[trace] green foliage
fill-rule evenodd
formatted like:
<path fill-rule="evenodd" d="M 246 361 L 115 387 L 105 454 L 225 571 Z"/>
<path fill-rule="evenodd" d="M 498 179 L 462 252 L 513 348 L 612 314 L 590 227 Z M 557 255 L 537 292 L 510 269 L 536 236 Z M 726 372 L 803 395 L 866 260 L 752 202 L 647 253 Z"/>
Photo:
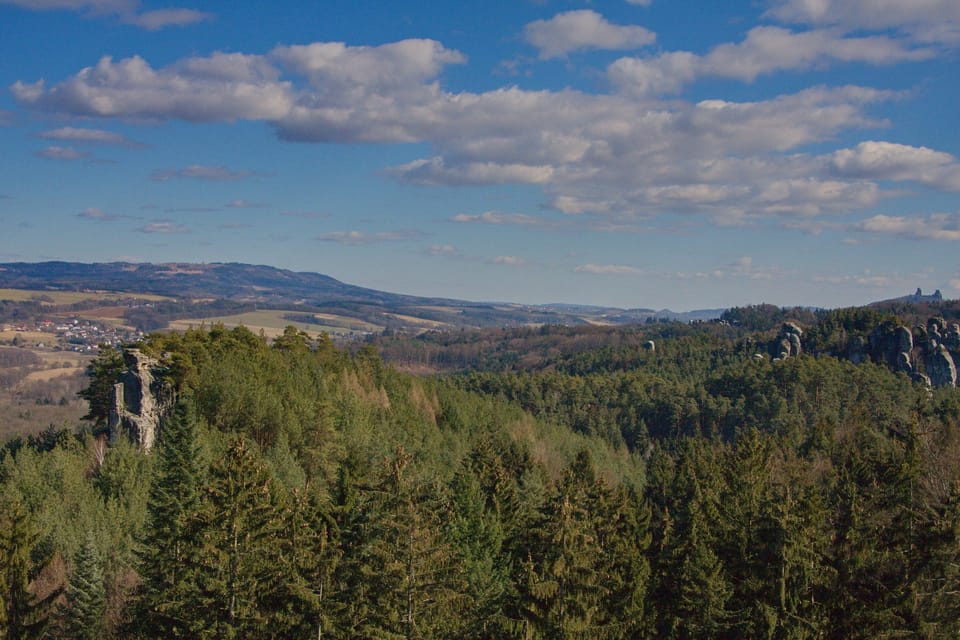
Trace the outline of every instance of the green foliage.
<path fill-rule="evenodd" d="M 405 375 L 388 366 L 370 345 L 352 355 L 291 329 L 271 344 L 245 329 L 214 328 L 147 338 L 141 348 L 167 365 L 168 381 L 181 399 L 162 427 L 155 452 L 144 454 L 131 445 L 55 430 L 3 448 L 0 482 L 11 507 L 0 513 L 6 607 L 31 624 L 47 617 L 39 603 L 67 580 L 62 558 L 75 558 L 70 585 L 93 569 L 79 569 L 92 531 L 107 603 L 102 637 L 545 638 L 956 638 L 960 613 L 960 391 L 926 389 L 876 363 L 857 365 L 817 352 L 776 362 L 754 360 L 757 341 L 742 327 L 654 323 L 630 329 L 548 327 L 429 335 L 419 340 L 424 363 L 482 364 L 486 371 L 428 379 Z M 834 350 L 877 318 L 873 311 L 827 313 L 806 333 Z M 113 388 L 107 355 L 93 375 L 103 389 Z M 15 530 L 30 550 L 10 551 Z"/>
<path fill-rule="evenodd" d="M 66 637 L 78 640 L 97 640 L 103 636 L 104 628 L 104 616 L 106 608 L 106 592 L 104 580 L 103 562 L 92 533 L 88 533 L 74 560 L 74 567 L 66 591 L 67 602 L 65 631 Z"/>

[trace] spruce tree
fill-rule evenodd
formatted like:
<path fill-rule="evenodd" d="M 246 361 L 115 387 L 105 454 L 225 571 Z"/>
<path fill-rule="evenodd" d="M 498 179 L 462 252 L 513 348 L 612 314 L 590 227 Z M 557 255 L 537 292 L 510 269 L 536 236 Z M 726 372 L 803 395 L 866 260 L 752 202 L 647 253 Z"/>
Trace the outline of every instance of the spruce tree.
<path fill-rule="evenodd" d="M 89 531 L 75 557 L 73 570 L 67 588 L 66 632 L 68 637 L 77 640 L 97 640 L 102 637 L 104 626 L 104 616 L 106 609 L 106 592 L 104 583 L 103 562 L 93 534 Z"/>
<path fill-rule="evenodd" d="M 165 423 L 160 435 L 155 476 L 150 490 L 147 524 L 142 542 L 140 571 L 143 582 L 142 610 L 137 621 L 152 634 L 172 638 L 187 637 L 187 623 L 182 614 L 184 600 L 192 597 L 192 588 L 184 572 L 188 553 L 192 551 L 187 518 L 196 509 L 200 476 L 196 435 L 196 422 L 191 401 L 185 398 L 179 400 L 172 415 Z"/>

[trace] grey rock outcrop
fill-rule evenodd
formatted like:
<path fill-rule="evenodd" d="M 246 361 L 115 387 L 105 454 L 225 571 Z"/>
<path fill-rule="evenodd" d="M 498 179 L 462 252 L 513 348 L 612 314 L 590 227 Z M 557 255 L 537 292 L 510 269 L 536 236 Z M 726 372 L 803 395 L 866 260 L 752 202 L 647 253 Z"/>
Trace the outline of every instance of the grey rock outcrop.
<path fill-rule="evenodd" d="M 945 346 L 939 345 L 934 354 L 926 359 L 926 371 L 933 386 L 938 387 L 955 387 L 957 382 L 957 371 L 955 363 L 952 356 L 949 351 Z"/>
<path fill-rule="evenodd" d="M 785 322 L 782 326 L 780 331 L 771 346 L 771 353 L 775 358 L 784 359 L 800 355 L 802 351 L 802 337 L 803 331 L 799 326 L 791 322 Z"/>
<path fill-rule="evenodd" d="M 157 360 L 146 355 L 137 349 L 125 349 L 123 356 L 128 369 L 114 388 L 114 402 L 110 412 L 108 423 L 110 438 L 114 439 L 123 434 L 130 438 L 141 450 L 147 451 L 151 449 L 157 437 L 163 417 L 168 414 L 173 405 L 174 397 L 172 390 L 162 377 L 164 369 Z"/>
<path fill-rule="evenodd" d="M 912 374 L 914 368 L 911 356 L 914 347 L 913 336 L 909 328 L 901 326 L 893 327 L 887 324 L 883 324 L 874 328 L 868 337 L 869 350 L 873 360 L 883 363 L 895 371 L 901 371 Z"/>

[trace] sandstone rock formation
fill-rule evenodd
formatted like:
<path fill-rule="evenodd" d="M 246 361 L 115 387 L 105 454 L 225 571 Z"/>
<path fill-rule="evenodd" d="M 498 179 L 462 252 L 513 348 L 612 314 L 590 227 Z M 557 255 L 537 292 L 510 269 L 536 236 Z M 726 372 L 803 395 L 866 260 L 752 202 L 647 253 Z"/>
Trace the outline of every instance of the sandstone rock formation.
<path fill-rule="evenodd" d="M 109 415 L 108 426 L 111 440 L 123 434 L 127 436 L 145 452 L 151 449 L 158 434 L 162 418 L 170 411 L 174 400 L 172 390 L 162 377 L 164 369 L 157 360 L 144 354 L 137 349 L 125 349 L 123 356 L 128 369 L 114 388 L 114 402 Z"/>
<path fill-rule="evenodd" d="M 797 356 L 802 352 L 802 337 L 803 331 L 799 326 L 791 322 L 785 322 L 782 326 L 780 331 L 772 344 L 771 353 L 775 358 L 784 359 Z"/>
<path fill-rule="evenodd" d="M 949 350 L 943 345 L 939 345 L 933 355 L 926 359 L 926 371 L 933 386 L 938 387 L 955 387 L 957 383 L 957 370 L 952 356 Z"/>

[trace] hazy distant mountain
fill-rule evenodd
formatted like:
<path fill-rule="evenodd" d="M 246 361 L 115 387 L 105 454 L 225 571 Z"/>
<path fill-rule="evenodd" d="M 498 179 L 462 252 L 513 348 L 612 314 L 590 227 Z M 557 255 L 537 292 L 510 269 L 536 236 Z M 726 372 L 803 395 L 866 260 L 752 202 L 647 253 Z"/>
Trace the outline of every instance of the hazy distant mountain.
<path fill-rule="evenodd" d="M 78 263 L 58 262 L 0 264 L 0 288 L 48 290 L 97 290 L 165 295 L 177 298 L 215 298 L 254 304 L 266 308 L 317 310 L 372 321 L 389 326 L 398 324 L 390 318 L 405 317 L 442 326 L 511 326 L 536 323 L 577 324 L 592 322 L 619 324 L 641 322 L 651 317 L 686 321 L 717 318 L 724 310 L 716 309 L 677 313 L 667 310 L 612 308 L 570 304 L 528 305 L 468 301 L 390 293 L 347 284 L 323 274 L 291 271 L 268 266 L 237 263 Z"/>

